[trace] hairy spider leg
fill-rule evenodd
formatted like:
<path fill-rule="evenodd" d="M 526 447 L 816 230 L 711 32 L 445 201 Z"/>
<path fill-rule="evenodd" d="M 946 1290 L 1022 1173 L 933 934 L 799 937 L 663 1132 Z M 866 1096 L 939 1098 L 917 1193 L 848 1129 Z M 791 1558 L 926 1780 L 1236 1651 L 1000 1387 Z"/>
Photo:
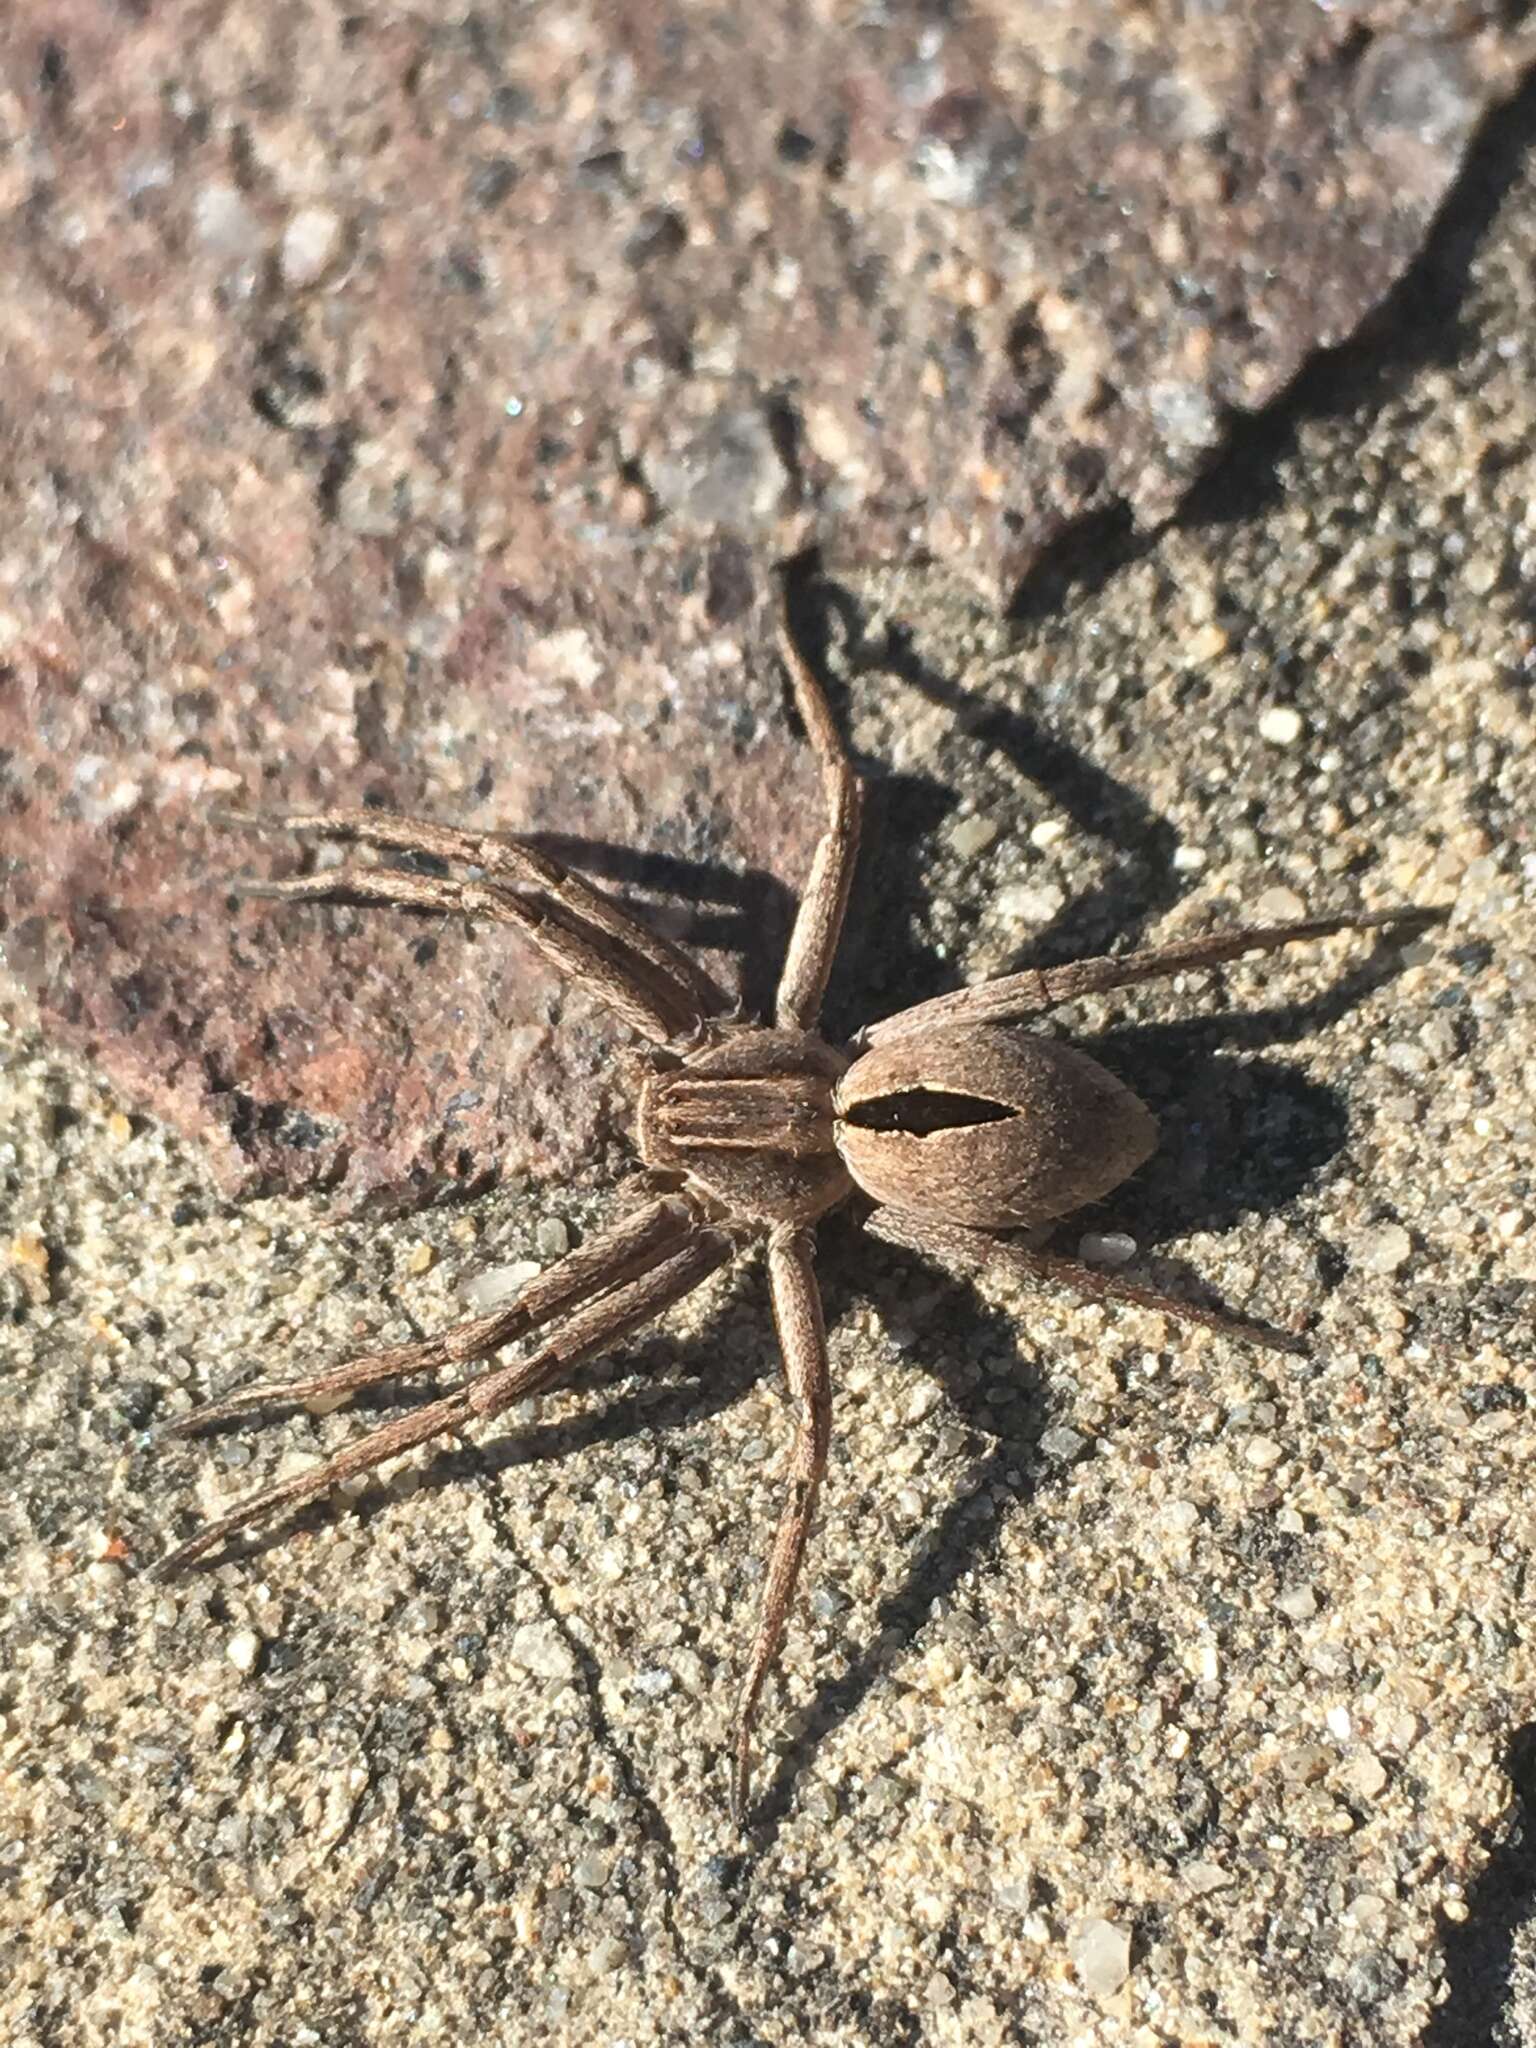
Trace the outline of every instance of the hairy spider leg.
<path fill-rule="evenodd" d="M 828 821 L 816 847 L 781 972 L 774 1008 L 779 1028 L 810 1030 L 815 1026 L 840 941 L 859 847 L 863 785 L 852 764 L 821 684 L 797 642 L 785 611 L 779 621 L 780 653 L 793 685 L 797 709 L 820 763 Z"/>
<path fill-rule="evenodd" d="M 1270 926 L 1255 926 L 1178 941 L 1159 947 L 1028 970 L 929 999 L 858 1032 L 853 1043 L 857 1050 L 938 1029 L 953 1023 L 1003 1023 L 1020 1020 L 1062 1002 L 1236 959 L 1247 952 L 1268 951 L 1345 932 L 1440 922 L 1447 913 L 1439 909 L 1396 908 L 1375 913 L 1322 918 Z"/>
<path fill-rule="evenodd" d="M 185 1437 L 236 1416 L 264 1408 L 346 1396 L 390 1380 L 451 1365 L 471 1364 L 526 1336 L 578 1304 L 599 1297 L 657 1265 L 697 1226 L 694 1212 L 683 1198 L 670 1196 L 648 1204 L 587 1241 L 524 1286 L 513 1300 L 417 1342 L 375 1349 L 309 1375 L 290 1380 L 254 1382 L 169 1424 L 164 1434 Z"/>
<path fill-rule="evenodd" d="M 777 1226 L 768 1239 L 768 1266 L 776 1327 L 789 1390 L 797 1410 L 786 1497 L 769 1562 L 761 1615 L 738 1710 L 732 1789 L 732 1818 L 740 1826 L 746 1811 L 750 1777 L 752 1734 L 764 1683 L 780 1652 L 826 1465 L 830 1437 L 831 1399 L 825 1324 L 814 1269 L 814 1234 L 807 1227 Z"/>
<path fill-rule="evenodd" d="M 374 903 L 477 917 L 518 928 L 556 967 L 603 998 L 628 1024 L 655 1043 L 664 1044 L 689 1027 L 675 1007 L 652 983 L 626 968 L 607 944 L 563 923 L 547 906 L 529 901 L 496 884 L 423 876 L 389 868 L 341 868 L 320 874 L 269 881 L 239 881 L 232 885 L 241 894 L 255 898 L 293 901 Z"/>
<path fill-rule="evenodd" d="M 722 1231 L 699 1226 L 659 1265 L 575 1308 L 528 1357 L 472 1378 L 466 1385 L 411 1414 L 374 1429 L 315 1468 L 261 1490 L 205 1526 L 150 1568 L 154 1576 L 166 1577 L 187 1566 L 232 1533 L 286 1510 L 299 1507 L 395 1456 L 476 1419 L 492 1417 L 513 1402 L 551 1390 L 582 1363 L 643 1328 L 699 1286 L 733 1254 L 733 1243 Z"/>
<path fill-rule="evenodd" d="M 557 967 L 598 994 L 632 1026 L 656 1044 L 691 1035 L 727 1007 L 727 999 L 710 978 L 671 943 L 637 923 L 608 896 L 534 850 L 389 814 L 346 811 L 290 814 L 248 822 L 335 836 L 442 859 L 456 858 L 539 888 L 543 893 L 529 898 L 498 882 L 417 875 L 403 870 L 354 866 L 276 881 L 240 881 L 232 885 L 242 894 L 256 898 L 308 901 L 360 901 L 475 915 L 517 927 Z"/>
<path fill-rule="evenodd" d="M 690 994 L 701 1016 L 720 1013 L 730 1006 L 725 992 L 685 949 L 651 928 L 610 895 L 573 870 L 515 836 L 466 830 L 407 815 L 365 808 L 340 808 L 326 811 L 261 814 L 226 812 L 225 817 L 259 826 L 328 837 L 389 850 L 411 852 L 477 867 L 487 876 L 534 886 L 590 927 L 615 941 Z"/>
<path fill-rule="evenodd" d="M 1160 1312 L 1181 1323 L 1203 1327 L 1252 1346 L 1305 1356 L 1306 1342 L 1297 1334 L 1168 1295 L 1127 1278 L 1051 1252 L 1037 1250 L 984 1231 L 928 1220 L 891 1207 L 879 1207 L 865 1221 L 865 1230 L 882 1241 L 932 1257 L 947 1268 L 969 1276 L 1000 1270 L 1031 1285 L 1056 1285 L 1097 1301 L 1132 1305 Z"/>

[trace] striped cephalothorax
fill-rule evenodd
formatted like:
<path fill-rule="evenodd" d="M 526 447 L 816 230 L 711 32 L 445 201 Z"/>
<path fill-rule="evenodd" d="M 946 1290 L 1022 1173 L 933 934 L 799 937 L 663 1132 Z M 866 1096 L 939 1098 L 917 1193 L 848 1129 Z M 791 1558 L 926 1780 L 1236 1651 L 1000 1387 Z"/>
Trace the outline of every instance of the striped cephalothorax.
<path fill-rule="evenodd" d="M 827 817 L 793 927 L 770 1026 L 743 1023 L 723 990 L 688 954 L 606 894 L 525 842 L 366 809 L 237 820 L 436 859 L 448 874 L 358 864 L 245 888 L 245 893 L 309 901 L 350 900 L 461 914 L 514 927 L 558 968 L 598 993 L 645 1041 L 636 1139 L 648 1182 L 624 1215 L 502 1305 L 425 1340 L 370 1352 L 297 1381 L 248 1385 L 175 1424 L 181 1432 L 266 1406 L 339 1397 L 405 1375 L 451 1366 L 471 1368 L 456 1388 L 357 1439 L 316 1468 L 269 1487 L 202 1528 L 155 1567 L 165 1574 L 189 1564 L 234 1531 L 305 1502 L 411 1448 L 564 1383 L 578 1365 L 654 1321 L 746 1246 L 765 1248 L 781 1354 L 796 1413 L 787 1489 L 736 1723 L 731 1805 L 746 1813 L 752 1730 L 763 1686 L 781 1646 L 827 1459 L 831 1410 L 828 1352 L 813 1259 L 817 1219 L 857 1193 L 868 1199 L 867 1230 L 966 1273 L 999 1266 L 1028 1283 L 1056 1283 L 1282 1349 L 1299 1348 L 1293 1335 L 1181 1300 L 1003 1234 L 1049 1222 L 1103 1196 L 1146 1160 L 1156 1140 L 1154 1119 L 1134 1094 L 1081 1050 L 1021 1029 L 1024 1019 L 1060 1002 L 1330 934 L 1431 918 L 1435 913 L 1393 911 L 1240 929 L 1136 952 L 1011 975 L 922 1003 L 863 1030 L 845 1050 L 819 1035 L 820 1008 L 842 930 L 859 839 L 861 789 L 817 678 L 785 621 L 781 647 L 805 729 L 821 763 Z M 485 1362 L 512 1345 L 520 1354 L 493 1366 Z"/>

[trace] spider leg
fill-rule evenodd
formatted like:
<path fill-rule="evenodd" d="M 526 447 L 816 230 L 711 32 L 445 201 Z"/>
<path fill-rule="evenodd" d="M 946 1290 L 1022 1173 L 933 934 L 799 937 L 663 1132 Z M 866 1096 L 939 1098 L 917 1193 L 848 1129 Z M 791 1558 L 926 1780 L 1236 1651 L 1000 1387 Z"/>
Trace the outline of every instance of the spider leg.
<path fill-rule="evenodd" d="M 497 884 L 419 875 L 387 868 L 345 867 L 314 875 L 236 885 L 243 894 L 259 898 L 295 901 L 350 901 L 458 913 L 516 927 L 554 965 L 598 994 L 630 1025 L 652 1041 L 663 1044 L 698 1027 L 703 1020 L 695 1005 L 659 972 L 627 959 L 604 935 L 591 936 L 536 899 L 530 901 Z"/>
<path fill-rule="evenodd" d="M 529 1356 L 483 1374 L 414 1413 L 375 1428 L 316 1467 L 260 1491 L 205 1526 L 151 1567 L 152 1576 L 166 1577 L 187 1566 L 233 1532 L 318 1498 L 333 1488 L 434 1437 L 495 1414 L 516 1401 L 551 1390 L 583 1362 L 644 1327 L 693 1290 L 731 1256 L 732 1243 L 722 1232 L 700 1227 L 659 1264 L 622 1285 L 579 1306 Z"/>
<path fill-rule="evenodd" d="M 732 1813 L 738 1827 L 745 1816 L 750 1777 L 752 1734 L 763 1687 L 780 1651 L 826 1464 L 830 1432 L 830 1386 L 824 1320 L 813 1264 L 814 1240 L 809 1229 L 779 1225 L 769 1239 L 768 1264 L 776 1326 L 790 1391 L 798 1406 L 787 1496 L 773 1545 L 760 1618 L 738 1712 L 732 1785 Z"/>
<path fill-rule="evenodd" d="M 1296 1334 L 1164 1294 L 1158 1290 L 1055 1253 L 1036 1250 L 982 1231 L 928 1220 L 894 1208 L 881 1207 L 866 1220 L 865 1229 L 883 1241 L 933 1257 L 948 1268 L 972 1277 L 986 1270 L 1000 1270 L 1034 1285 L 1058 1285 L 1098 1301 L 1128 1304 L 1157 1311 L 1183 1323 L 1203 1327 L 1249 1345 L 1304 1356 L 1306 1342 Z"/>
<path fill-rule="evenodd" d="M 684 949 L 651 928 L 582 876 L 514 836 L 469 831 L 397 813 L 363 808 L 341 808 L 325 811 L 266 814 L 224 811 L 220 821 L 322 836 L 388 850 L 421 854 L 479 868 L 486 877 L 533 886 L 575 919 L 634 956 L 656 976 L 687 995 L 701 1016 L 718 1014 L 730 1007 L 726 994 Z"/>
<path fill-rule="evenodd" d="M 851 763 L 822 686 L 794 635 L 786 609 L 780 616 L 780 653 L 793 684 L 797 708 L 820 763 L 828 822 L 816 848 L 782 968 L 776 999 L 776 1022 L 780 1028 L 814 1028 L 840 940 L 859 846 L 863 786 Z"/>
<path fill-rule="evenodd" d="M 283 1382 L 264 1381 L 250 1384 L 171 1423 L 165 1434 L 184 1437 L 235 1416 L 263 1408 L 343 1397 L 388 1380 L 450 1365 L 474 1363 L 530 1333 L 580 1303 L 611 1292 L 618 1285 L 653 1267 L 695 1227 L 694 1213 L 681 1198 L 669 1197 L 649 1204 L 587 1242 L 525 1285 L 513 1300 L 419 1342 L 375 1349 L 310 1375 Z"/>
<path fill-rule="evenodd" d="M 854 1042 L 858 1049 L 937 1029 L 952 1023 L 1006 1023 L 1027 1017 L 1061 1002 L 1235 959 L 1248 952 L 1271 950 L 1348 931 L 1369 931 L 1397 925 L 1425 925 L 1443 920 L 1444 909 L 1403 907 L 1379 912 L 1301 921 L 1273 926 L 1244 927 L 1120 955 L 1081 960 L 1050 968 L 1028 970 L 927 1000 L 861 1031 Z"/>

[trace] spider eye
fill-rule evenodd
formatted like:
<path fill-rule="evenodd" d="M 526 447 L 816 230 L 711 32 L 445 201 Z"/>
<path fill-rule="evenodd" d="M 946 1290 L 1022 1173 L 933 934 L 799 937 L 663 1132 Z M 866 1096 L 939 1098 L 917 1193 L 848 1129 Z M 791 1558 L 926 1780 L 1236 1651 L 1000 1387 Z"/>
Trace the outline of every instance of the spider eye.
<path fill-rule="evenodd" d="M 882 1132 L 897 1132 L 920 1137 L 940 1132 L 1006 1121 L 1018 1113 L 1005 1104 L 958 1092 L 913 1088 L 871 1098 L 853 1105 L 845 1120 L 856 1128 Z"/>

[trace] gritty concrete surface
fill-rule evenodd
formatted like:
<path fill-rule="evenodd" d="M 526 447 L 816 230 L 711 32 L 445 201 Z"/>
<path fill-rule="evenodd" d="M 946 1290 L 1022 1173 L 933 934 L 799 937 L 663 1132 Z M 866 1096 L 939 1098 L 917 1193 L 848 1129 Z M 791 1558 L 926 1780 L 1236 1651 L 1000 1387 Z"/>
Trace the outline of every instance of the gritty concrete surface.
<path fill-rule="evenodd" d="M 840 709 L 873 782 L 868 854 L 830 1011 L 834 1028 L 1006 967 L 1308 906 L 1444 903 L 1449 923 L 1406 947 L 1335 941 L 1063 1016 L 1162 1116 L 1164 1148 L 1137 1180 L 1059 1236 L 1168 1284 L 1313 1327 L 1311 1357 L 1279 1360 L 1139 1315 L 952 1283 L 832 1222 L 821 1233 L 837 1400 L 832 1464 L 801 1612 L 764 1718 L 757 1818 L 743 1841 L 724 1819 L 724 1743 L 780 1479 L 785 1420 L 760 1274 L 734 1270 L 579 1386 L 170 1586 L 141 1573 L 174 1533 L 367 1426 L 363 1414 L 304 1416 L 179 1444 L 153 1431 L 213 1392 L 452 1319 L 488 1269 L 508 1282 L 608 1216 L 623 1161 L 621 1083 L 570 1177 L 515 1173 L 478 1203 L 375 1222 L 323 1190 L 230 1202 L 199 1152 L 41 1022 L 27 948 L 7 989 L 0 1133 L 5 1603 L 0 1625 L 1 2032 L 33 2044 L 784 2043 L 1304 2044 L 1524 2048 L 1536 2038 L 1531 1647 L 1536 899 L 1530 588 L 1536 583 L 1536 202 L 1523 108 L 1500 133 L 1381 344 L 1311 377 L 1286 415 L 1260 423 L 1174 531 L 1082 549 L 1007 623 L 931 572 L 851 578 L 828 635 Z M 323 973 L 332 940 L 368 960 L 385 1015 L 407 970 L 447 1009 L 481 976 L 518 971 L 491 933 L 418 961 L 325 912 L 285 912 L 280 932 Z M 762 664 L 761 753 L 700 744 L 708 806 L 770 813 L 799 762 Z M 666 746 L 681 764 L 697 728 L 680 716 Z M 617 1042 L 584 1022 L 597 1072 Z"/>

